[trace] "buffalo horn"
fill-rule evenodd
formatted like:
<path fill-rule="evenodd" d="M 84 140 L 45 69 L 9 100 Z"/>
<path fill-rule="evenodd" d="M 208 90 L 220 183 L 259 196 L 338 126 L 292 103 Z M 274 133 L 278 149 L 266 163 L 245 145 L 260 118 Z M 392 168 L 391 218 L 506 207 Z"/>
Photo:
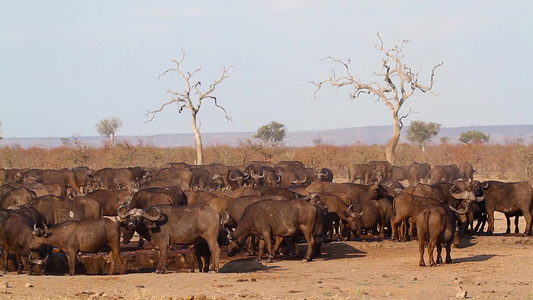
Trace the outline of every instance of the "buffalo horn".
<path fill-rule="evenodd" d="M 122 205 L 117 208 L 117 213 L 118 217 L 122 218 L 120 219 L 125 219 L 129 214 L 130 213 L 126 214 L 125 214 L 121 212 L 123 208 L 127 208 L 130 206 L 128 205 Z"/>
<path fill-rule="evenodd" d="M 450 209 L 457 214 L 462 215 L 464 215 L 468 213 L 468 210 L 467 209 L 459 210 L 453 207 L 454 206 L 449 206 Z"/>
<path fill-rule="evenodd" d="M 156 221 L 160 219 L 162 214 L 159 208 L 155 207 L 151 207 L 157 211 L 157 212 L 156 216 L 152 216 L 147 213 L 143 210 L 142 214 L 144 218 L 150 221 Z"/>
<path fill-rule="evenodd" d="M 238 180 L 239 176 L 238 176 L 235 178 L 233 178 L 233 174 L 230 174 L 229 179 L 229 180 L 234 182 Z"/>
<path fill-rule="evenodd" d="M 363 215 L 365 209 L 363 208 L 361 212 L 359 214 L 360 216 L 364 216 Z"/>
<path fill-rule="evenodd" d="M 45 260 L 39 259 L 32 259 L 32 256 L 33 252 L 30 252 L 29 256 L 28 254 L 28 261 L 32 264 L 38 265 L 42 265 L 44 261 Z"/>
<path fill-rule="evenodd" d="M 461 200 L 464 199 L 469 199 L 470 193 L 469 191 L 466 191 L 458 193 L 453 192 L 454 187 L 456 187 L 456 185 L 455 185 L 450 188 L 450 192 L 453 198 Z"/>

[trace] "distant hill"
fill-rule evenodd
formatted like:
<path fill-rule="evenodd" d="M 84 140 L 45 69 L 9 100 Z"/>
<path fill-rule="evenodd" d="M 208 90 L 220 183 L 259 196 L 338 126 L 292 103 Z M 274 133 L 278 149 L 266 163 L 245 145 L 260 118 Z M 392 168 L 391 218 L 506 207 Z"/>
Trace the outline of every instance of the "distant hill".
<path fill-rule="evenodd" d="M 391 136 L 393 126 L 370 126 L 328 130 L 298 131 L 288 131 L 284 140 L 284 144 L 289 147 L 313 146 L 318 143 L 333 145 L 378 144 L 385 144 Z M 490 143 L 504 143 L 509 140 L 520 139 L 527 143 L 533 143 L 533 125 L 497 125 L 493 126 L 473 126 L 463 127 L 441 128 L 438 136 L 433 141 L 439 143 L 441 137 L 448 136 L 450 143 L 457 143 L 461 133 L 466 131 L 475 130 L 490 134 Z M 128 141 L 134 144 L 142 143 L 159 147 L 166 147 L 195 146 L 195 138 L 193 133 L 187 134 L 168 134 L 145 136 L 116 136 L 117 140 Z M 253 137 L 256 132 L 228 132 L 226 133 L 202 133 L 204 146 L 221 145 L 235 146 L 248 140 L 255 140 Z M 50 137 L 48 138 L 5 138 L 0 141 L 0 146 L 13 145 L 17 144 L 25 148 L 36 147 L 53 148 L 63 145 L 62 137 Z M 90 137 L 79 137 L 79 139 L 87 145 L 96 147 L 101 146 L 106 139 L 97 135 Z M 406 127 L 402 131 L 400 142 L 406 142 Z"/>

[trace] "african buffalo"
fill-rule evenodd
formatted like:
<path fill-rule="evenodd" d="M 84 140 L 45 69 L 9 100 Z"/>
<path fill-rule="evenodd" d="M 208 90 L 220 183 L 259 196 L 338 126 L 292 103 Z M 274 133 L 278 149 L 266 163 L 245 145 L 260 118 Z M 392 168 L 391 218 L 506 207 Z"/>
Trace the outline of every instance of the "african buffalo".
<path fill-rule="evenodd" d="M 230 249 L 227 256 L 233 256 L 240 251 L 246 238 L 252 235 L 264 238 L 260 244 L 259 256 L 262 252 L 261 244 L 266 246 L 268 254 L 267 260 L 271 261 L 274 252 L 280 245 L 284 238 L 294 237 L 297 233 L 302 233 L 308 245 L 306 254 L 303 260 L 308 261 L 312 260 L 315 243 L 315 231 L 322 217 L 322 213 L 318 207 L 304 200 L 262 200 L 249 205 L 244 211 L 241 219 L 237 225 L 235 231 L 228 234 L 228 238 L 230 241 Z M 276 245 L 272 249 L 271 235 L 276 236 Z"/>
<path fill-rule="evenodd" d="M 514 214 L 521 212 L 524 216 L 526 220 L 526 227 L 523 235 L 532 235 L 532 206 L 533 188 L 526 182 L 511 182 L 485 181 L 480 184 L 484 191 L 485 204 L 488 217 L 488 225 L 487 234 L 492 234 L 494 230 L 494 211 L 497 211 L 508 214 Z"/>
<path fill-rule="evenodd" d="M 60 249 L 66 254 L 69 268 L 69 275 L 75 275 L 76 256 L 78 252 L 89 253 L 96 253 L 106 248 L 111 248 L 109 255 L 110 264 L 109 275 L 115 274 L 116 268 L 116 264 L 121 260 L 120 245 L 120 237 L 119 224 L 111 219 L 103 218 L 90 220 L 80 221 L 68 221 L 57 224 L 49 229 L 42 229 L 34 227 L 32 240 L 29 248 L 33 250 L 37 249 L 43 245 L 49 245 Z"/>
<path fill-rule="evenodd" d="M 356 181 L 356 180 L 360 180 L 361 185 L 362 184 L 369 184 L 371 183 L 371 179 L 374 175 L 373 169 L 367 164 L 350 164 L 348 167 L 348 182 L 352 183 Z"/>
<path fill-rule="evenodd" d="M 141 209 L 132 209 L 126 212 L 119 211 L 119 216 L 128 228 L 134 229 L 157 249 L 158 254 L 157 273 L 166 273 L 166 267 L 167 249 L 170 244 L 189 245 L 194 245 L 203 241 L 207 241 L 212 258 L 211 271 L 219 272 L 220 248 L 218 242 L 218 237 L 221 225 L 221 218 L 218 212 L 209 206 L 205 205 L 189 205 L 185 206 L 163 205 L 155 205 L 145 210 Z"/>
<path fill-rule="evenodd" d="M 419 251 L 420 257 L 419 262 L 419 266 L 426 266 L 423 258 L 425 246 L 428 248 L 428 253 L 430 266 L 442 263 L 442 244 L 445 244 L 446 252 L 446 258 L 444 262 L 448 264 L 452 263 L 451 254 L 451 245 L 454 239 L 456 228 L 455 229 L 456 215 L 449 207 L 442 205 L 430 205 L 414 217 L 417 228 L 417 235 L 419 242 Z M 433 251 L 436 245 L 437 249 L 437 259 L 435 264 L 433 256 Z"/>
<path fill-rule="evenodd" d="M 338 183 L 324 182 L 318 181 L 320 182 L 315 182 L 306 188 L 307 191 L 311 193 L 329 193 L 342 192 L 349 196 L 353 205 L 358 201 L 373 200 L 381 198 L 387 195 L 386 191 L 380 184 L 376 182 L 372 184 L 368 185 L 364 185 L 352 183 Z"/>
<path fill-rule="evenodd" d="M 8 255 L 9 249 L 12 249 L 15 253 L 17 269 L 17 273 L 21 274 L 23 268 L 30 274 L 44 275 L 44 269 L 52 249 L 46 246 L 30 249 L 30 245 L 32 240 L 32 232 L 35 225 L 43 226 L 41 219 L 36 222 L 33 218 L 21 213 L 13 213 L 11 217 L 5 221 L 2 232 L 5 232 L 5 238 L 2 247 L 3 245 L 4 265 L 4 273 L 7 273 L 8 263 Z"/>
<path fill-rule="evenodd" d="M 103 216 L 116 216 L 118 207 L 125 204 L 130 204 L 132 196 L 128 190 L 124 189 L 116 190 L 111 190 L 99 189 L 86 194 L 87 197 L 96 201 L 100 204 Z"/>
<path fill-rule="evenodd" d="M 408 166 L 409 184 L 410 186 L 414 185 L 418 183 L 424 183 L 428 182 L 429 178 L 429 174 L 431 169 L 431 166 L 427 163 L 421 163 L 413 162 Z"/>

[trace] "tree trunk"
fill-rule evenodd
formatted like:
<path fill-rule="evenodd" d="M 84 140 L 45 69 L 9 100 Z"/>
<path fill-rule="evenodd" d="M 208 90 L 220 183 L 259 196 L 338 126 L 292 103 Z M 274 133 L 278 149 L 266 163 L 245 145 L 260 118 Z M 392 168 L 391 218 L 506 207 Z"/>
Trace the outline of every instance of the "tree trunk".
<path fill-rule="evenodd" d="M 196 113 L 195 115 L 193 112 L 192 117 L 192 126 L 195 133 L 196 141 L 197 159 L 196 164 L 199 165 L 203 165 L 203 147 L 202 143 L 201 134 L 197 125 Z"/>
<path fill-rule="evenodd" d="M 400 137 L 400 124 L 398 116 L 398 109 L 394 109 L 393 111 L 392 109 L 393 129 L 393 134 L 386 146 L 386 158 L 389 163 L 394 164 L 395 164 L 395 149 L 398 144 Z"/>

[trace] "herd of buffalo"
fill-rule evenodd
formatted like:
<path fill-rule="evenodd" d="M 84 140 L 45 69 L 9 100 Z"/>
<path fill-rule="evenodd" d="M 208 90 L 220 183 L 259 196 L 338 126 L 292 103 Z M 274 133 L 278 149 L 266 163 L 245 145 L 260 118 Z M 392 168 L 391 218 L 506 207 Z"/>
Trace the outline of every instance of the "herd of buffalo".
<path fill-rule="evenodd" d="M 170 163 L 161 168 L 106 168 L 94 170 L 85 167 L 56 170 L 28 169 L 0 169 L 0 245 L 3 249 L 3 269 L 7 272 L 9 250 L 14 251 L 18 273 L 43 274 L 49 256 L 54 250 L 66 253 L 70 276 L 75 274 L 76 254 L 107 251 L 110 274 L 121 273 L 121 243 L 127 244 L 137 232 L 140 246 L 145 241 L 158 251 L 156 272 L 163 273 L 167 271 L 167 252 L 170 245 L 187 245 L 200 271 L 219 271 L 221 245 L 229 245 L 227 256 L 232 256 L 244 249 L 261 260 L 265 254 L 268 262 L 277 254 L 299 253 L 298 243 L 305 240 L 308 248 L 302 258 L 307 262 L 320 254 L 320 245 L 336 239 L 346 240 L 364 234 L 390 238 L 394 241 L 405 241 L 415 234 L 419 242 L 420 265 L 424 266 L 424 249 L 428 250 L 430 264 L 451 263 L 451 246 L 460 234 L 484 232 L 491 235 L 494 230 L 494 211 L 505 213 L 510 233 L 510 218 L 515 216 L 515 233 L 518 233 L 518 216 L 524 216 L 526 221 L 525 235 L 532 235 L 533 189 L 528 182 L 476 181 L 472 164 L 430 166 L 426 163 L 414 162 L 408 166 L 394 166 L 383 160 L 347 166 L 349 178 L 336 178 L 329 168 L 316 169 L 306 167 L 301 161 L 282 161 L 278 162 L 252 161 L 242 166 L 229 166 L 219 163 L 199 166 L 182 163 Z M 443 245 L 447 251 L 444 261 L 441 254 Z M 437 250 L 436 261 L 433 256 L 435 246 Z"/>

